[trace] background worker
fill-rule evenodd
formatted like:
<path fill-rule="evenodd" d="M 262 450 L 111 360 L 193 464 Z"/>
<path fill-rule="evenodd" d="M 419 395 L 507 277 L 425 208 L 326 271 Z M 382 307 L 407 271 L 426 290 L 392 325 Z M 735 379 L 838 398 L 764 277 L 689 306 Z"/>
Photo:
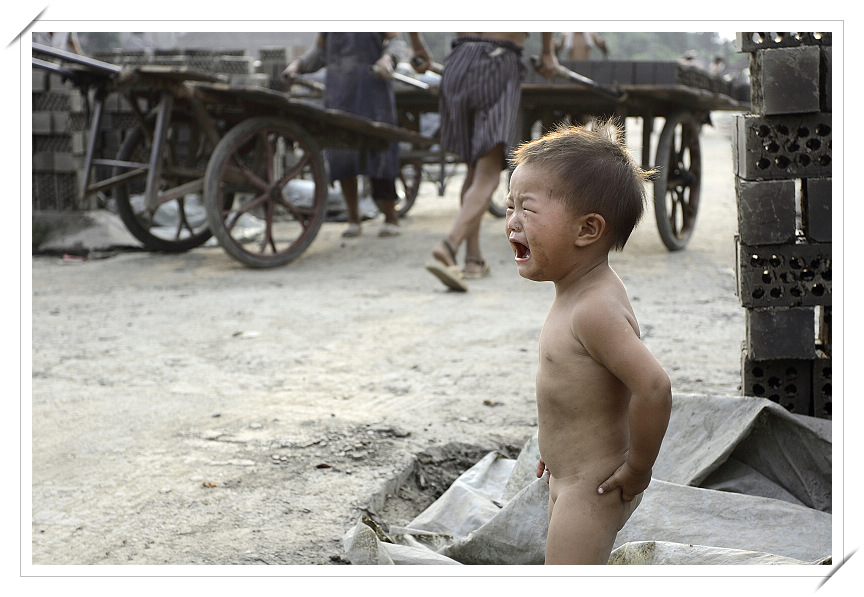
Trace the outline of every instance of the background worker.
<path fill-rule="evenodd" d="M 313 72 L 326 67 L 324 102 L 326 108 L 333 108 L 381 122 L 397 125 L 395 98 L 391 77 L 397 63 L 408 58 L 407 42 L 396 33 L 337 32 L 333 33 L 319 33 L 312 48 L 301 57 L 289 64 L 281 75 L 288 85 L 297 74 Z M 396 209 L 397 196 L 395 182 L 400 170 L 398 143 L 392 142 L 385 151 L 368 152 L 352 149 L 325 149 L 331 183 L 338 179 L 342 190 L 348 213 L 348 226 L 342 236 L 355 237 L 361 234 L 361 219 L 358 203 L 358 176 L 369 176 L 372 196 L 385 219 L 378 236 L 394 236 L 399 234 L 399 218 Z"/>

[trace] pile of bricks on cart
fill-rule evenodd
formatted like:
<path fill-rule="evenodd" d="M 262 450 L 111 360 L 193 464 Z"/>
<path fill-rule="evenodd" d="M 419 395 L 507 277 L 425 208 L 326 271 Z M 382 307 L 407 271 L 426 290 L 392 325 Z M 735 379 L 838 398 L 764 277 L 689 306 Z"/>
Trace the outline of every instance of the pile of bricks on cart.
<path fill-rule="evenodd" d="M 562 60 L 561 64 L 570 70 L 590 79 L 599 84 L 609 86 L 685 86 L 725 95 L 745 102 L 750 99 L 749 81 L 712 74 L 697 65 L 684 64 L 678 61 L 652 61 L 648 60 L 628 61 L 611 60 L 571 61 Z M 561 78 L 554 78 L 549 82 L 531 68 L 526 74 L 526 82 L 572 85 L 569 81 Z"/>
<path fill-rule="evenodd" d="M 87 210 L 96 206 L 81 200 L 80 185 L 83 179 L 85 157 L 90 133 L 88 114 L 93 105 L 92 90 L 87 100 L 79 89 L 42 69 L 34 67 L 32 82 L 33 101 L 32 110 L 32 135 L 33 151 L 32 174 L 33 210 Z M 253 85 L 282 89 L 278 75 L 290 62 L 292 50 L 288 48 L 261 48 L 258 57 L 247 56 L 245 50 L 170 50 L 138 51 L 120 50 L 94 53 L 89 57 L 120 66 L 153 65 L 184 67 L 188 69 L 215 75 L 232 85 Z M 127 133 L 140 123 L 133 110 L 119 94 L 111 94 L 106 98 L 97 146 L 103 156 L 114 157 Z M 111 173 L 94 167 L 96 180 L 107 178 Z M 145 112 L 156 106 L 140 106 Z"/>
<path fill-rule="evenodd" d="M 738 50 L 750 54 L 752 113 L 737 115 L 734 121 L 733 144 L 739 229 L 736 239 L 738 297 L 746 311 L 746 335 L 742 355 L 742 393 L 772 399 L 792 412 L 831 419 L 831 202 L 832 198 L 831 33 L 738 33 Z"/>

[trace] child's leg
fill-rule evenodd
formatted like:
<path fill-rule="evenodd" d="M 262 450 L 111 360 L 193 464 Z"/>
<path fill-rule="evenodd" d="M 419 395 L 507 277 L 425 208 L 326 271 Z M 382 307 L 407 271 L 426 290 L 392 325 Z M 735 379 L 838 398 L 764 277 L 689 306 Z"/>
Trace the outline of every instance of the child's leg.
<path fill-rule="evenodd" d="M 546 548 L 546 564 L 588 564 L 605 565 L 608 561 L 617 533 L 639 502 L 624 503 L 620 498 L 620 491 L 603 496 L 596 492 L 596 483 L 584 483 L 578 478 L 566 478 L 559 480 L 552 477 L 550 481 L 550 517 Z"/>

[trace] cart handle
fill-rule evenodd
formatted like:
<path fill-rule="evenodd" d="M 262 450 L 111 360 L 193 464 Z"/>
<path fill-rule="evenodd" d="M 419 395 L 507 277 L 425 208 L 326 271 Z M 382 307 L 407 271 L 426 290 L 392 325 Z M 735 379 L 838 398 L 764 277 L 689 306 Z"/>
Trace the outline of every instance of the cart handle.
<path fill-rule="evenodd" d="M 33 49 L 56 58 L 71 62 L 94 69 L 108 75 L 118 75 L 123 71 L 123 67 L 105 62 L 57 48 L 34 42 L 32 44 Z"/>
<path fill-rule="evenodd" d="M 396 71 L 388 73 L 376 65 L 374 64 L 369 67 L 369 71 L 376 76 L 383 79 L 390 78 L 420 89 L 428 90 L 430 86 L 426 83 L 415 78 L 404 75 Z"/>
<path fill-rule="evenodd" d="M 583 85 L 595 90 L 607 96 L 620 101 L 624 100 L 626 93 L 600 84 L 593 80 L 577 73 L 559 64 L 556 68 L 556 73 L 555 75 Z M 540 60 L 538 56 L 532 56 L 530 60 L 533 66 L 536 68 L 540 65 Z"/>

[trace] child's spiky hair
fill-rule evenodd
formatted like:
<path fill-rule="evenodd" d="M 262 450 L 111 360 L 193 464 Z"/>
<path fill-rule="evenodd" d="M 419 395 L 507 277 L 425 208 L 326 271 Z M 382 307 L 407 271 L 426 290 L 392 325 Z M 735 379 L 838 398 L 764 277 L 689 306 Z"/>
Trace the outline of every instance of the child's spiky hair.
<path fill-rule="evenodd" d="M 644 213 L 646 195 L 644 185 L 654 171 L 644 171 L 634 160 L 624 145 L 624 128 L 615 118 L 587 126 L 562 123 L 539 139 L 523 143 L 515 149 L 510 160 L 512 167 L 528 164 L 546 169 L 554 176 L 553 195 L 564 203 L 574 214 L 599 213 L 605 219 L 613 250 L 621 250 Z"/>

